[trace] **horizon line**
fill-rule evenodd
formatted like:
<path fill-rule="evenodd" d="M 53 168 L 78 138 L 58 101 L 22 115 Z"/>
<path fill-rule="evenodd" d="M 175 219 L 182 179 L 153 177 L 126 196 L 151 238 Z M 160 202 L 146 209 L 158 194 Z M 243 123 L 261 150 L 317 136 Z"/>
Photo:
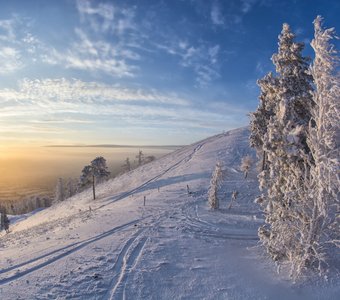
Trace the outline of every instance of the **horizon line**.
<path fill-rule="evenodd" d="M 74 145 L 67 144 L 63 145 L 59 145 L 45 145 L 41 147 L 54 148 L 72 148 L 70 147 L 79 148 L 91 148 L 95 147 L 102 148 L 149 148 L 180 148 L 185 146 L 187 145 L 126 145 L 106 144 L 96 144 Z"/>

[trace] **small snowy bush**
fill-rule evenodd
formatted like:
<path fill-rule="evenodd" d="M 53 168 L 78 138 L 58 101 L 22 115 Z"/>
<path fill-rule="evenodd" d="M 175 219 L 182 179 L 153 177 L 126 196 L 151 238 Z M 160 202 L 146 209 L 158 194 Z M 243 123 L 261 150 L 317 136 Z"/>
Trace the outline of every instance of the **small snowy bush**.
<path fill-rule="evenodd" d="M 210 185 L 208 193 L 208 200 L 211 208 L 214 209 L 218 209 L 219 207 L 219 201 L 217 193 L 218 193 L 218 189 L 219 189 L 222 178 L 223 173 L 221 163 L 218 162 L 215 167 L 210 183 Z"/>

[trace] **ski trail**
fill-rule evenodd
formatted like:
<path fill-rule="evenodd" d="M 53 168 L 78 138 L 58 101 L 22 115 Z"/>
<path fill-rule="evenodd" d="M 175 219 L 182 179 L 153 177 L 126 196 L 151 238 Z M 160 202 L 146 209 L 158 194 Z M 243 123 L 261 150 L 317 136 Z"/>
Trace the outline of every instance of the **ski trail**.
<path fill-rule="evenodd" d="M 192 206 L 188 206 L 182 211 L 185 215 L 184 228 L 185 231 L 190 232 L 198 236 L 204 236 L 214 238 L 218 238 L 236 240 L 259 240 L 257 234 L 253 234 L 252 232 L 244 233 L 244 229 L 240 232 L 236 229 L 223 229 L 219 227 L 212 223 L 210 223 L 200 219 L 198 215 L 198 207 L 199 206 L 195 205 L 194 212 L 194 217 L 190 213 L 190 209 L 192 209 Z"/>
<path fill-rule="evenodd" d="M 246 234 L 242 233 L 238 233 L 228 232 L 224 230 L 223 232 L 213 228 L 202 228 L 202 225 L 198 225 L 193 222 L 186 222 L 185 226 L 185 230 L 199 237 L 203 237 L 218 238 L 232 240 L 249 240 L 256 241 L 259 239 L 257 235 Z"/>
<path fill-rule="evenodd" d="M 141 237 L 141 235 L 145 229 L 136 232 L 125 244 L 119 253 L 116 261 L 112 270 L 113 274 L 113 279 L 110 284 L 106 295 L 103 299 L 122 299 L 125 292 L 125 288 L 127 280 L 128 275 L 131 271 L 136 265 L 140 258 L 146 242 L 148 237 Z"/>
<path fill-rule="evenodd" d="M 74 243 L 70 245 L 61 248 L 40 256 L 19 264 L 3 270 L 2 269 L 0 274 L 8 275 L 7 276 L 0 279 L 0 286 L 15 280 L 49 265 L 76 252 L 77 251 L 95 242 L 112 235 L 113 234 L 125 229 L 141 221 L 143 219 L 138 219 L 132 221 L 116 227 L 110 230 L 98 235 L 83 241 Z M 20 268 L 23 267 L 28 267 L 22 271 Z M 145 217 L 145 219 L 149 217 Z"/>
<path fill-rule="evenodd" d="M 109 285 L 108 290 L 106 294 L 103 299 L 113 300 L 114 299 L 125 299 L 125 291 L 129 273 L 133 270 L 142 256 L 142 252 L 148 239 L 145 235 L 146 231 L 153 228 L 157 227 L 163 220 L 169 216 L 169 212 L 165 212 L 165 213 L 158 215 L 152 223 L 151 221 L 149 226 L 139 230 L 126 242 L 120 251 L 117 258 L 112 270 L 113 275 L 113 279 Z"/>
<path fill-rule="evenodd" d="M 125 297 L 125 292 L 128 276 L 128 275 L 131 271 L 137 264 L 142 254 L 142 252 L 146 243 L 147 239 L 146 237 L 143 237 L 137 244 L 136 246 L 131 245 L 131 247 L 128 249 L 127 254 L 123 259 L 123 265 L 120 272 L 118 280 L 115 285 L 110 294 L 110 298 L 108 299 L 124 299 Z M 133 247 L 130 254 L 128 254 L 130 251 L 130 248 Z"/>
<path fill-rule="evenodd" d="M 183 163 L 185 163 L 189 162 L 196 153 L 203 147 L 204 143 L 201 143 L 195 147 L 191 153 L 180 160 L 176 163 L 172 165 L 168 168 L 159 174 L 153 177 L 142 184 L 133 189 L 113 198 L 110 198 L 110 203 L 107 203 L 100 206 L 93 210 L 98 210 L 111 204 L 114 202 L 121 200 L 141 191 L 145 188 L 151 183 L 159 179 L 167 173 L 174 169 Z"/>

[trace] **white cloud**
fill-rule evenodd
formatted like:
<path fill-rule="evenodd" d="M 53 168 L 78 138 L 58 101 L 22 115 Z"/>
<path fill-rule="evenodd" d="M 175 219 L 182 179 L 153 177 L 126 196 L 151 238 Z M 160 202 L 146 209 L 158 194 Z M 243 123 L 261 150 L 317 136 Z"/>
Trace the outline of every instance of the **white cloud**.
<path fill-rule="evenodd" d="M 137 29 L 135 24 L 134 23 L 135 12 L 134 9 L 122 9 L 121 12 L 121 18 L 119 18 L 117 23 L 116 26 L 116 27 L 118 34 L 122 35 L 128 30 L 135 30 Z"/>
<path fill-rule="evenodd" d="M 134 77 L 138 67 L 128 62 L 132 60 L 136 61 L 140 59 L 139 54 L 131 50 L 119 45 L 114 46 L 103 39 L 92 40 L 82 29 L 76 28 L 75 31 L 77 38 L 70 47 L 70 48 L 63 52 L 61 52 L 55 49 L 51 49 L 48 54 L 42 56 L 43 61 L 47 63 L 56 65 L 56 64 L 65 66 L 67 68 L 77 69 L 94 72 L 103 72 L 112 76 L 121 78 L 122 77 Z"/>
<path fill-rule="evenodd" d="M 24 65 L 22 61 L 21 62 L 21 57 L 19 52 L 17 49 L 10 47 L 0 47 L 0 74 L 5 74 L 13 72 L 23 68 Z"/>
<path fill-rule="evenodd" d="M 42 43 L 37 37 L 32 34 L 28 32 L 24 37 L 23 36 L 22 42 L 26 50 L 30 55 L 34 55 L 36 54 L 38 49 L 40 50 L 44 47 Z"/>
<path fill-rule="evenodd" d="M 192 65 L 192 61 L 196 59 L 201 56 L 201 49 L 191 46 L 186 48 L 184 53 L 180 56 L 182 56 L 182 65 L 184 66 L 188 66 Z"/>
<path fill-rule="evenodd" d="M 5 74 L 12 73 L 25 67 L 29 61 L 35 62 L 37 59 L 37 54 L 38 50 L 44 49 L 43 44 L 34 35 L 29 32 L 32 24 L 32 20 L 28 18 L 22 18 L 17 15 L 13 15 L 11 19 L 0 20 L 0 69 L 0 73 Z"/>
<path fill-rule="evenodd" d="M 153 89 L 148 90 L 127 88 L 116 85 L 107 85 L 102 83 L 92 82 L 85 82 L 77 79 L 69 80 L 62 78 L 60 79 L 54 79 L 32 80 L 26 79 L 19 82 L 19 87 L 17 90 L 11 89 L 4 89 L 0 90 L 0 106 L 3 107 L 11 101 L 16 101 L 22 104 L 31 104 L 36 105 L 51 104 L 55 105 L 59 103 L 62 107 L 65 103 L 76 104 L 96 104 L 103 103 L 110 104 L 118 102 L 136 102 L 141 101 L 155 104 L 159 104 L 187 106 L 190 102 L 181 98 L 174 93 L 170 94 L 161 93 Z"/>
<path fill-rule="evenodd" d="M 242 7 L 241 9 L 244 14 L 246 14 L 250 12 L 254 6 L 256 4 L 257 0 L 242 0 Z"/>
<path fill-rule="evenodd" d="M 157 48 L 165 51 L 169 54 L 180 57 L 180 65 L 186 68 L 191 68 L 195 72 L 196 76 L 196 81 L 199 86 L 206 86 L 215 79 L 220 77 L 219 70 L 218 60 L 218 56 L 220 49 L 220 45 L 211 46 L 203 44 L 196 46 L 191 45 L 187 42 L 180 41 L 179 43 L 173 43 L 168 45 L 160 44 L 156 44 Z"/>
<path fill-rule="evenodd" d="M 0 49 L 0 74 L 5 74 L 14 72 L 20 69 L 24 66 L 23 62 L 22 62 L 17 40 L 16 39 L 15 29 L 16 23 L 16 19 L 12 18 L 14 19 L 0 20 L 0 42 L 1 40 Z"/>
<path fill-rule="evenodd" d="M 206 86 L 215 79 L 220 77 L 219 73 L 211 66 L 207 65 L 196 64 L 195 67 L 196 72 L 198 75 L 196 79 L 199 85 L 203 87 Z"/>
<path fill-rule="evenodd" d="M 231 28 L 235 29 L 235 25 L 242 23 L 243 17 L 251 11 L 254 7 L 258 1 L 259 0 L 241 0 L 237 9 L 231 13 L 232 12 L 225 12 L 225 14 L 223 14 L 222 9 L 222 7 L 218 0 L 215 0 L 212 4 L 210 12 L 210 16 L 211 20 L 214 25 L 219 26 Z"/>
<path fill-rule="evenodd" d="M 82 25 L 82 27 L 74 28 L 75 40 L 63 50 L 59 50 L 52 48 L 41 55 L 42 61 L 49 64 L 62 66 L 71 69 L 75 69 L 93 72 L 102 72 L 108 75 L 119 78 L 128 77 L 135 77 L 139 69 L 136 63 L 141 58 L 132 45 L 138 45 L 138 36 L 134 21 L 135 13 L 133 8 L 123 8 L 119 9 L 108 3 L 99 3 L 91 2 L 86 0 L 82 1 L 78 0 L 76 3 Z M 124 34 L 129 30 L 129 34 Z"/>
<path fill-rule="evenodd" d="M 210 14 L 212 22 L 215 25 L 224 25 L 225 21 L 223 15 L 221 11 L 221 9 L 217 2 L 214 2 L 211 8 L 211 10 Z"/>
<path fill-rule="evenodd" d="M 188 43 L 185 41 L 180 41 L 178 45 L 180 49 L 186 49 L 188 47 Z"/>
<path fill-rule="evenodd" d="M 255 67 L 256 71 L 260 74 L 263 74 L 264 72 L 264 67 L 262 62 L 260 61 L 258 61 L 256 65 L 256 69 Z"/>
<path fill-rule="evenodd" d="M 10 19 L 6 20 L 0 20 L 0 40 L 5 41 L 14 41 L 16 38 L 15 32 L 14 30 L 15 20 L 13 19 Z"/>
<path fill-rule="evenodd" d="M 15 15 L 10 19 L 0 20 L 0 74 L 7 74 L 18 70 L 38 61 L 52 65 L 92 72 L 101 72 L 116 77 L 134 77 L 139 68 L 136 65 L 136 61 L 140 60 L 140 55 L 126 45 L 132 41 L 136 43 L 135 36 L 131 39 L 115 36 L 114 43 L 108 40 L 105 32 L 114 35 L 120 35 L 124 33 L 128 30 L 134 30 L 134 9 L 122 9 L 118 11 L 112 5 L 100 3 L 96 5 L 89 1 L 77 1 L 77 6 L 81 19 L 84 24 L 83 29 L 75 28 L 75 39 L 70 45 L 64 45 L 63 50 L 59 50 L 42 42 L 34 35 L 30 31 L 32 20 Z"/>
<path fill-rule="evenodd" d="M 80 14 L 82 22 L 89 22 L 91 27 L 95 31 L 109 31 L 112 27 L 112 23 L 114 19 L 114 14 L 115 10 L 113 6 L 109 4 L 103 3 L 99 3 L 98 6 L 92 6 L 90 1 L 84 0 L 77 0 L 77 8 Z"/>
<path fill-rule="evenodd" d="M 66 132 L 61 130 L 60 129 L 59 127 L 55 127 L 38 125 L 24 124 L 8 124 L 8 123 L 0 127 L 0 133 L 3 134 L 14 134 L 18 133 L 18 132 L 26 135 L 29 134 L 43 134 L 41 133 L 48 134 L 63 134 Z"/>
<path fill-rule="evenodd" d="M 103 122 L 109 122 L 118 126 L 125 124 L 132 126 L 138 126 L 155 127 L 160 125 L 176 127 L 201 128 L 209 128 L 224 127 L 227 112 L 231 111 L 230 107 L 212 111 L 206 109 L 202 110 L 194 106 L 191 101 L 182 98 L 174 93 L 162 93 L 156 90 L 149 90 L 135 89 L 106 85 L 94 82 L 85 82 L 75 79 L 70 81 L 65 79 L 26 80 L 20 82 L 18 89 L 0 89 L 0 118 L 4 132 L 9 130 L 13 125 L 24 125 L 38 127 L 40 123 L 47 130 L 68 126 L 84 126 L 95 121 L 96 126 Z M 209 126 L 202 120 L 209 120 Z M 15 119 L 15 123 L 11 122 Z"/>
<path fill-rule="evenodd" d="M 119 35 L 123 35 L 126 31 L 131 30 L 136 30 L 137 28 L 134 22 L 135 12 L 135 7 L 122 8 L 120 9 L 108 3 L 100 3 L 96 4 L 87 0 L 77 0 L 77 8 L 82 22 L 89 24 L 93 31 L 105 33 L 106 32 L 111 32 Z"/>
<path fill-rule="evenodd" d="M 169 54 L 174 55 L 182 56 L 181 52 L 179 51 L 183 50 L 186 50 L 186 46 L 184 49 L 183 46 L 184 45 L 179 45 L 180 49 L 178 49 L 176 45 L 171 45 L 159 44 L 155 44 L 155 46 L 159 49 L 163 50 Z"/>
<path fill-rule="evenodd" d="M 88 120 L 79 118 L 57 117 L 51 117 L 51 118 L 39 120 L 34 120 L 30 121 L 30 123 L 37 124 L 63 124 L 67 123 L 70 124 L 92 124 L 96 122 L 93 120 Z"/>
<path fill-rule="evenodd" d="M 134 77 L 135 70 L 137 70 L 137 67 L 129 66 L 124 60 L 120 60 L 113 58 L 103 59 L 83 58 L 76 55 L 72 53 L 70 53 L 63 58 L 66 63 L 66 67 L 71 68 L 89 71 L 100 71 L 108 74 L 114 76 L 121 78 L 122 77 Z"/>
<path fill-rule="evenodd" d="M 218 45 L 216 45 L 212 47 L 211 46 L 208 50 L 208 54 L 209 52 L 211 63 L 213 64 L 217 63 L 218 59 L 218 55 L 220 50 L 220 46 Z"/>

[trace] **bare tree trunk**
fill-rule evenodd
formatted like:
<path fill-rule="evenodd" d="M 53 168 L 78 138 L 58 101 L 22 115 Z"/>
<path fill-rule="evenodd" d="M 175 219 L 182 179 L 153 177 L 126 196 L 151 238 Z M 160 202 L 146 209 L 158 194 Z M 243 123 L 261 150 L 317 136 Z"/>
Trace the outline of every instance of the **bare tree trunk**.
<path fill-rule="evenodd" d="M 263 151 L 262 167 L 262 171 L 265 170 L 266 162 L 266 151 Z"/>
<path fill-rule="evenodd" d="M 237 192 L 236 190 L 232 192 L 232 195 L 230 203 L 228 207 L 228 209 L 231 209 L 232 206 L 234 202 L 234 200 L 235 202 L 238 194 L 238 190 Z"/>
<path fill-rule="evenodd" d="M 4 208 L 3 210 L 1 206 L 0 209 L 0 231 L 4 229 L 4 216 L 5 212 L 4 214 Z"/>
<path fill-rule="evenodd" d="M 93 199 L 95 200 L 96 199 L 95 190 L 95 176 L 93 175 L 92 177 L 93 181 L 92 179 L 93 185 Z"/>

